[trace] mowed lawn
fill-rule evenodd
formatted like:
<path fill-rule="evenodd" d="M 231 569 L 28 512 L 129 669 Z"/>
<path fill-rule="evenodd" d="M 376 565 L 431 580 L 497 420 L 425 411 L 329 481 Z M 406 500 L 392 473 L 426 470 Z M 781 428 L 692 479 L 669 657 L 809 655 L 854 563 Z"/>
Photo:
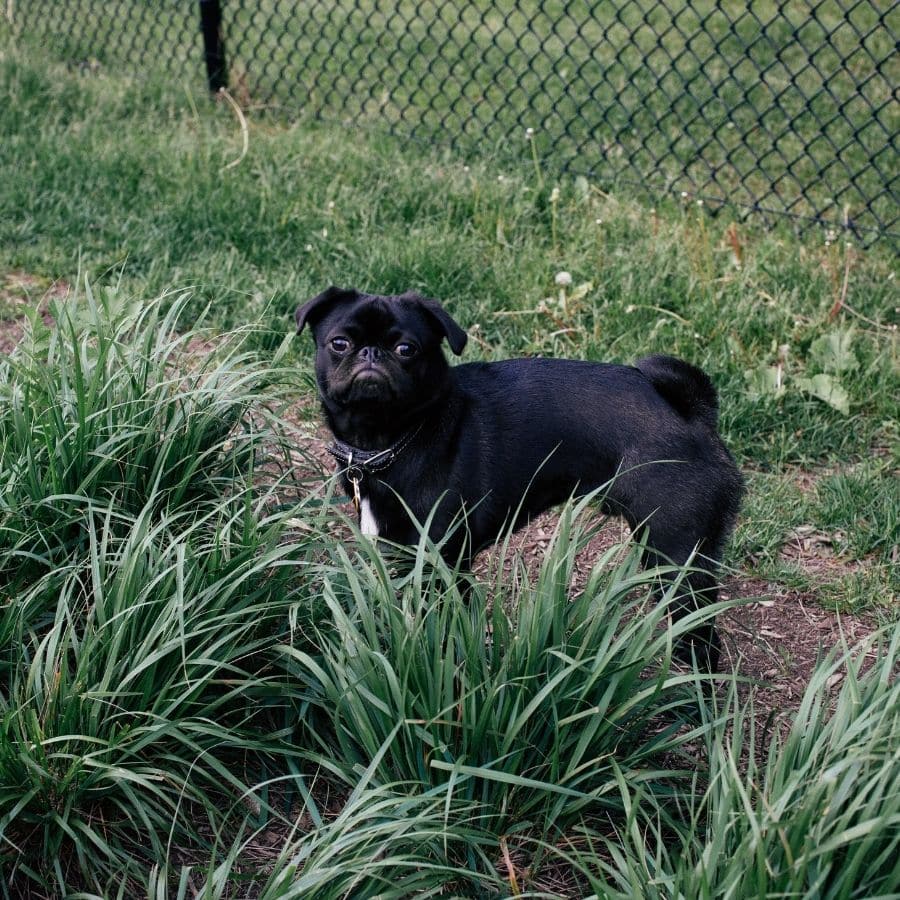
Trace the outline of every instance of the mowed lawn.
<path fill-rule="evenodd" d="M 891 895 L 900 886 L 900 789 L 897 607 L 900 530 L 896 257 L 887 241 L 863 251 L 838 235 L 763 228 L 697 204 L 662 200 L 654 207 L 545 166 L 508 166 L 503 154 L 474 159 L 351 128 L 250 116 L 247 154 L 235 112 L 192 88 L 103 65 L 70 67 L 4 40 L 0 54 L 0 482 L 0 862 L 4 895 L 351 897 L 465 896 L 670 897 Z M 626 362 L 653 352 L 675 353 L 707 368 L 720 391 L 722 431 L 747 477 L 748 493 L 725 576 L 754 585 L 737 603 L 782 603 L 787 618 L 807 604 L 866 623 L 864 646 L 826 645 L 773 730 L 758 712 L 749 684 L 726 674 L 714 697 L 694 674 L 673 669 L 666 606 L 629 547 L 605 544 L 572 594 L 566 588 L 598 526 L 590 508 L 565 508 L 540 554 L 475 580 L 468 603 L 457 578 L 423 541 L 408 566 L 396 566 L 350 532 L 332 482 L 319 469 L 309 339 L 291 337 L 294 306 L 332 283 L 386 293 L 415 289 L 441 300 L 471 335 L 467 359 L 544 354 Z M 574 279 L 563 295 L 554 278 L 561 270 Z"/>
<path fill-rule="evenodd" d="M 372 130 L 392 129 L 402 140 L 452 146 L 458 155 L 478 159 L 486 154 L 518 168 L 535 156 L 557 171 L 561 166 L 648 198 L 677 195 L 683 190 L 705 199 L 859 225 L 868 240 L 879 223 L 897 230 L 896 192 L 898 109 L 893 93 L 900 71 L 894 50 L 900 12 L 876 1 L 821 0 L 812 11 L 805 2 L 764 0 L 726 9 L 712 0 L 602 0 L 559 2 L 461 0 L 443 5 L 363 0 L 298 4 L 277 0 L 249 4 L 222 3 L 222 27 L 232 90 L 247 107 Z M 37 36 L 57 54 L 82 66 L 125 65 L 142 72 L 162 65 L 173 79 L 197 84 L 202 50 L 197 11 L 187 3 L 157 9 L 133 0 L 120 1 L 113 25 L 102 5 L 70 1 L 57 4 L 55 17 L 46 17 L 38 6 L 16 6 L 13 21 L 25 35 Z"/>

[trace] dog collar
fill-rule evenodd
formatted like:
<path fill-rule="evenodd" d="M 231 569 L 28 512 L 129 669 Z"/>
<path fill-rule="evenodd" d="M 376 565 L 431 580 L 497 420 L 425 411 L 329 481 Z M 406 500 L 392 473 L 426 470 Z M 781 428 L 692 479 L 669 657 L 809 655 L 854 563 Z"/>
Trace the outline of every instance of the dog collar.
<path fill-rule="evenodd" d="M 353 474 L 360 478 L 363 475 L 383 471 L 390 467 L 421 430 L 421 422 L 417 427 L 405 434 L 397 443 L 383 450 L 377 451 L 369 451 L 360 449 L 336 439 L 326 450 L 340 463 L 351 469 L 359 470 Z"/>
<path fill-rule="evenodd" d="M 421 422 L 416 428 L 406 434 L 395 444 L 381 451 L 368 451 L 357 448 L 336 439 L 326 450 L 340 463 L 346 467 L 346 475 L 352 486 L 353 492 L 353 503 L 358 517 L 361 509 L 361 495 L 360 486 L 365 475 L 386 470 L 395 462 L 397 458 L 419 432 L 422 427 Z"/>

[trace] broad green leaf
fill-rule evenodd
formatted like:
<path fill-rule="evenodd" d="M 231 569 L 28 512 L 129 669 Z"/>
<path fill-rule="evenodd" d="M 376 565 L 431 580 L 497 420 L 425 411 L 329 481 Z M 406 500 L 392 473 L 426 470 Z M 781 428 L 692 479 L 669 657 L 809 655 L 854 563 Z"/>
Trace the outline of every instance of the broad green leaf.
<path fill-rule="evenodd" d="M 821 336 L 814 341 L 810 348 L 810 359 L 815 364 L 813 368 L 828 373 L 840 373 L 853 371 L 858 367 L 859 362 L 852 348 L 854 336 L 854 329 L 850 327 L 845 329 L 838 329 Z"/>
<path fill-rule="evenodd" d="M 796 383 L 800 389 L 823 401 L 845 415 L 849 415 L 849 395 L 837 378 L 827 374 L 821 373 L 809 378 L 797 378 Z"/>
<path fill-rule="evenodd" d="M 746 371 L 745 376 L 747 383 L 747 392 L 751 399 L 758 400 L 769 397 L 780 398 L 785 392 L 783 367 L 779 365 L 761 365 L 755 369 Z"/>

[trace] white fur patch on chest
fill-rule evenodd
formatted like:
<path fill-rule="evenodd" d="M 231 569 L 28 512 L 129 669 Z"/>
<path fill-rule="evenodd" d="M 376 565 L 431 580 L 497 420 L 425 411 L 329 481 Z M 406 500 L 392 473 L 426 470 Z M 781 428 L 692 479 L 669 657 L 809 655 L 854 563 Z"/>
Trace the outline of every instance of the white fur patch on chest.
<path fill-rule="evenodd" d="M 370 502 L 368 498 L 363 498 L 360 503 L 360 520 L 359 524 L 361 532 L 365 535 L 374 536 L 378 536 L 378 525 L 373 513 Z"/>

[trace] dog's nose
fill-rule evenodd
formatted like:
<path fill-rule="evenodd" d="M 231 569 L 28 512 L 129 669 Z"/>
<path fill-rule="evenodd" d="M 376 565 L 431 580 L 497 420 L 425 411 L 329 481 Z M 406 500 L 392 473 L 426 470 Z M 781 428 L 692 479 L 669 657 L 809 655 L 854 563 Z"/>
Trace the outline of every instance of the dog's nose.
<path fill-rule="evenodd" d="M 370 362 L 376 362 L 380 358 L 381 352 L 378 347 L 371 347 L 365 346 L 360 349 L 359 353 L 359 357 Z"/>

